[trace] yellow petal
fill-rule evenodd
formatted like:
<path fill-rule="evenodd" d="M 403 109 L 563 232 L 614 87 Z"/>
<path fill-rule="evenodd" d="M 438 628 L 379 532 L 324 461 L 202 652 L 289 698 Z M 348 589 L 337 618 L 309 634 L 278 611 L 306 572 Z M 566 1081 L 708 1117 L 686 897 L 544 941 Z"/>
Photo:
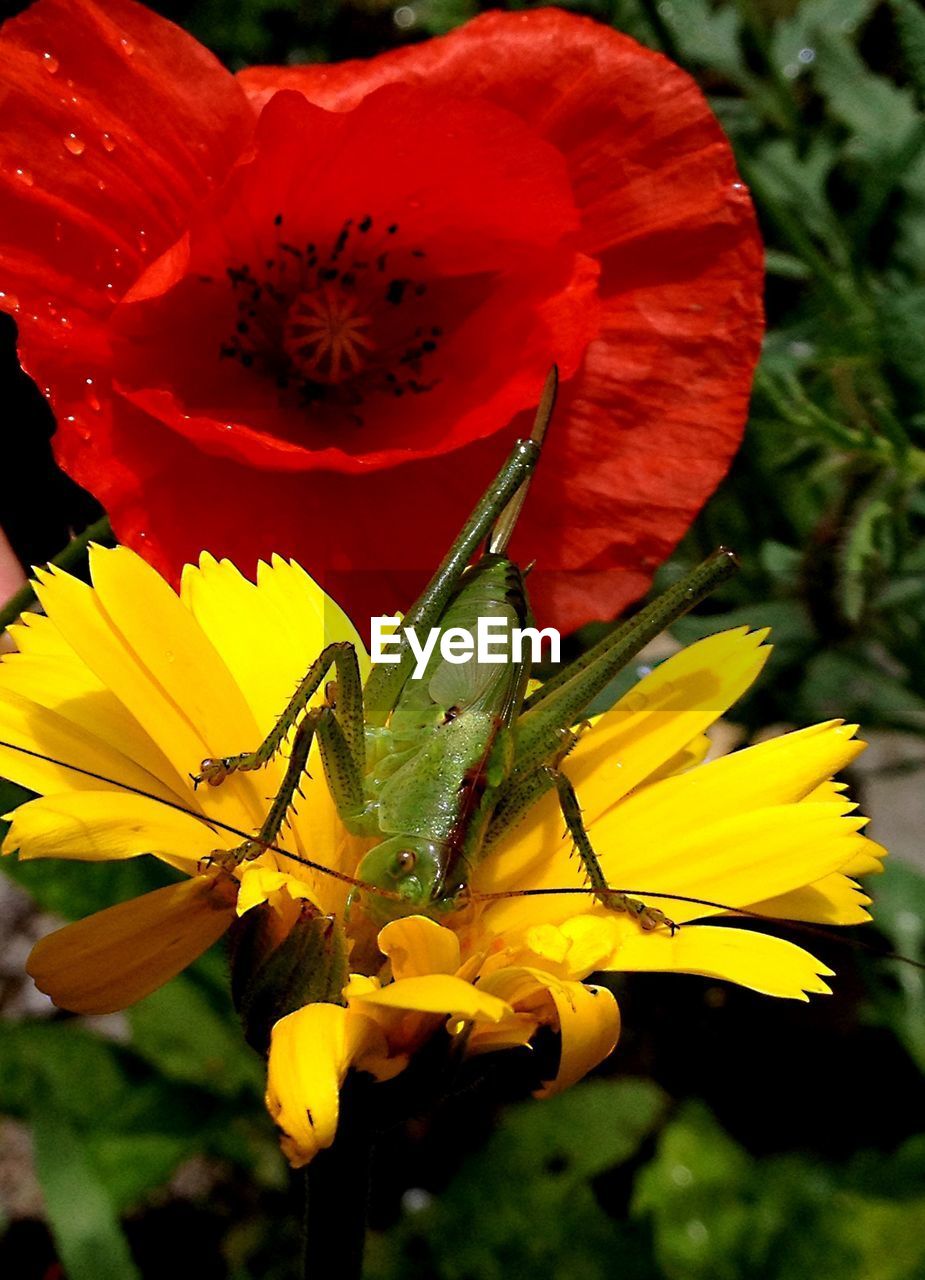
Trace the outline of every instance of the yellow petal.
<path fill-rule="evenodd" d="M 352 1064 L 362 1068 L 367 1057 L 384 1053 L 382 1035 L 373 1022 L 344 1007 L 331 1004 L 311 1004 L 277 1022 L 272 1031 L 269 1058 L 266 1103 L 271 1116 L 281 1131 L 281 1147 L 294 1168 L 299 1168 L 308 1163 L 318 1151 L 330 1146 L 336 1133 L 339 1110 L 339 1090 Z"/>
<path fill-rule="evenodd" d="M 217 653 L 166 583 L 138 557 L 122 547 L 110 550 L 95 547 L 90 561 L 98 589 L 92 589 L 66 574 L 39 572 L 37 591 L 43 604 L 75 651 L 114 694 L 171 762 L 170 787 L 193 800 L 193 788 L 188 776 L 205 756 L 228 754 L 251 747 L 260 739 L 253 717 Z M 245 832 L 259 825 L 265 810 L 266 780 L 259 786 L 251 775 L 240 775 L 218 788 L 202 788 L 198 804 Z"/>
<path fill-rule="evenodd" d="M 93 547 L 90 559 L 94 588 L 104 615 L 153 685 L 159 686 L 179 713 L 196 744 L 207 755 L 220 755 L 244 749 L 259 742 L 259 731 L 245 699 L 214 646 L 163 578 L 146 562 L 126 548 L 105 549 Z M 177 762 L 180 768 L 189 768 L 186 755 Z M 157 626 L 150 625 L 152 617 L 157 618 Z"/>
<path fill-rule="evenodd" d="M 478 1056 L 486 1053 L 527 1046 L 531 1042 L 539 1024 L 537 1018 L 531 1014 L 511 1012 L 500 1023 L 490 1024 L 482 1023 L 469 1026 L 465 1050 L 467 1057 Z"/>
<path fill-rule="evenodd" d="M 452 931 L 425 917 L 411 916 L 390 922 L 378 934 L 378 948 L 390 960 L 393 979 L 398 980 L 432 974 L 455 974 L 460 966 L 460 948 L 458 939 Z"/>
<path fill-rule="evenodd" d="M 619 917 L 610 913 L 593 914 L 589 913 L 564 920 L 561 925 L 543 924 L 528 928 L 520 935 L 511 931 L 505 936 L 506 948 L 498 955 L 490 954 L 481 967 L 483 974 L 491 972 L 507 963 L 524 964 L 546 970 L 562 979 L 582 979 L 601 968 L 621 936 Z"/>
<path fill-rule="evenodd" d="M 542 969 L 524 965 L 513 965 L 487 973 L 479 984 L 503 1000 L 515 1013 L 501 1022 L 497 1038 L 477 1027 L 471 1037 L 472 1052 L 480 1052 L 527 1042 L 529 1026 L 550 1025 L 561 1034 L 560 1061 L 556 1076 L 539 1091 L 538 1096 L 548 1096 L 574 1083 L 610 1054 L 619 1038 L 620 1016 L 616 1001 L 608 990 L 558 978 Z"/>
<path fill-rule="evenodd" d="M 579 793 L 585 821 L 588 827 L 634 789 L 670 764 L 752 684 L 771 651 L 761 644 L 768 632 L 740 628 L 711 636 L 678 652 L 649 674 L 583 735 L 564 767 Z M 552 794 L 538 803 L 527 819 L 478 866 L 471 882 L 476 891 L 500 891 L 535 883 L 544 866 L 548 871 L 550 857 L 563 830 L 557 799 Z M 560 864 L 568 857 L 568 848 L 561 850 Z M 575 883 L 574 876 L 562 883 Z"/>
<path fill-rule="evenodd" d="M 27 611 L 8 629 L 15 643 L 17 653 L 57 659 L 61 661 L 75 661 L 76 656 L 51 619 L 45 614 Z M 3 661 L 8 661 L 10 657 L 5 657 Z"/>
<path fill-rule="evenodd" d="M 673 756 L 662 766 L 654 771 L 646 780 L 647 785 L 662 778 L 685 772 L 703 763 L 708 755 L 712 745 L 710 737 L 705 733 L 699 735 L 680 751 Z"/>
<path fill-rule="evenodd" d="M 883 869 L 883 859 L 888 855 L 888 851 L 881 845 L 867 837 L 863 837 L 858 840 L 850 858 L 841 869 L 843 874 L 854 877 L 882 873 Z"/>
<path fill-rule="evenodd" d="M 685 972 L 730 981 L 768 995 L 806 1001 L 809 993 L 829 994 L 830 990 L 822 976 L 831 976 L 832 971 L 803 949 L 788 941 L 755 931 L 733 928 L 695 925 L 683 928 L 672 937 L 661 931 L 644 935 L 627 928 L 625 939 L 614 958 L 614 967 L 620 970 Z"/>
<path fill-rule="evenodd" d="M 45 937 L 33 949 L 26 967 L 38 987 L 60 1007 L 77 1013 L 94 1014 L 114 1012 L 138 1001 L 181 971 L 221 936 L 233 919 L 236 884 L 227 877 L 196 877 L 101 911 Z"/>
<path fill-rule="evenodd" d="M 0 740 L 10 743 L 10 747 L 0 746 L 0 776 L 38 793 L 58 793 L 70 790 L 92 790 L 111 789 L 112 784 L 130 786 L 164 799 L 177 800 L 177 794 L 169 785 L 140 766 L 134 753 L 135 741 L 129 741 L 123 753 L 118 742 L 104 741 L 73 720 L 36 704 L 4 687 L 0 670 Z M 198 808 L 196 798 L 191 796 L 190 808 Z"/>
<path fill-rule="evenodd" d="M 695 770 L 667 778 L 628 797 L 618 808 L 605 816 L 593 827 L 593 839 L 603 847 L 610 841 L 612 831 L 618 827 L 624 835 L 630 824 L 636 832 L 651 828 L 652 815 L 658 814 L 658 837 L 661 841 L 683 833 L 691 824 L 699 825 L 718 816 L 728 819 L 755 810 L 794 803 L 803 799 L 822 781 L 842 769 L 864 749 L 864 744 L 853 737 L 857 727 L 833 721 L 775 738 L 718 759 Z M 840 804 L 842 812 L 847 812 L 849 803 L 836 796 L 829 804 Z"/>
<path fill-rule="evenodd" d="M 813 884 L 750 905 L 749 910 L 774 918 L 843 926 L 864 923 L 872 918 L 865 908 L 872 901 L 855 881 L 840 873 L 834 873 Z"/>
<path fill-rule="evenodd" d="M 115 697 L 72 650 L 62 642 L 63 655 L 28 652 L 7 655 L 0 666 L 0 688 L 49 710 L 130 758 L 158 780 L 175 779 L 175 773 L 165 755 Z"/>
<path fill-rule="evenodd" d="M 745 627 L 712 635 L 674 654 L 631 689 L 580 741 L 565 767 L 582 798 L 586 818 L 589 823 L 634 788 L 661 769 L 719 718 L 754 682 L 771 652 L 763 643 L 768 631 L 749 632 Z"/>
<path fill-rule="evenodd" d="M 620 1012 L 614 995 L 607 988 L 584 985 L 578 982 L 551 982 L 547 988 L 555 1004 L 561 1039 L 560 1063 L 555 1078 L 538 1091 L 536 1096 L 547 1097 L 562 1091 L 578 1081 L 612 1053 L 620 1034 Z"/>
<path fill-rule="evenodd" d="M 344 613 L 302 569 L 278 557 L 259 567 L 257 585 L 249 581 L 227 559 L 219 562 L 204 553 L 198 566 L 185 566 L 180 596 L 226 663 L 249 702 L 262 734 L 268 732 L 289 700 L 294 687 L 327 643 L 337 640 L 350 640 L 355 646 L 364 678 L 369 666 L 360 637 Z"/>
<path fill-rule="evenodd" d="M 321 910 L 308 885 L 304 880 L 290 874 L 276 870 L 268 866 L 251 863 L 243 865 L 240 874 L 240 887 L 237 900 L 237 913 L 240 917 L 255 907 L 273 898 L 283 890 L 290 900 L 310 901 Z"/>
<path fill-rule="evenodd" d="M 149 677 L 114 626 L 102 606 L 97 592 L 86 584 L 59 570 L 41 571 L 37 573 L 36 592 L 42 604 L 69 645 L 98 680 L 109 689 L 138 725 L 141 732 L 160 747 L 170 761 L 170 773 L 162 779 L 175 794 L 189 789 L 188 775 L 205 753 L 200 740 L 167 692 Z M 152 601 L 146 618 L 157 617 Z"/>
<path fill-rule="evenodd" d="M 783 805 L 728 816 L 692 808 L 684 824 L 673 807 L 637 809 L 635 795 L 603 817 L 590 833 L 611 887 L 631 892 L 663 910 L 678 923 L 717 913 L 720 908 L 657 898 L 660 892 L 709 900 L 729 908 L 742 907 L 815 882 L 841 868 L 854 851 L 855 833 L 866 819 L 844 816 L 846 802 Z M 540 921 L 556 922 L 585 910 L 599 910 L 588 893 L 504 899 L 485 907 L 484 926 L 496 935 Z M 543 816 L 547 824 L 546 860 L 536 863 L 529 887 L 587 889 L 577 860 L 568 856 L 569 845 L 560 839 L 561 821 L 547 811 Z M 670 778 L 648 790 L 653 791 L 678 781 Z"/>
<path fill-rule="evenodd" d="M 351 1000 L 351 1007 L 402 1010 L 443 1016 L 468 1021 L 480 1021 L 499 1022 L 510 1010 L 505 1002 L 454 976 L 437 974 L 406 978 Z"/>
<path fill-rule="evenodd" d="M 93 861 L 126 859 L 150 852 L 185 870 L 192 871 L 198 862 L 226 842 L 202 822 L 159 803 L 123 792 L 71 791 L 38 799 L 20 806 L 10 817 L 12 824 L 2 846 L 4 854 L 18 849 L 22 859 L 53 857 Z"/>

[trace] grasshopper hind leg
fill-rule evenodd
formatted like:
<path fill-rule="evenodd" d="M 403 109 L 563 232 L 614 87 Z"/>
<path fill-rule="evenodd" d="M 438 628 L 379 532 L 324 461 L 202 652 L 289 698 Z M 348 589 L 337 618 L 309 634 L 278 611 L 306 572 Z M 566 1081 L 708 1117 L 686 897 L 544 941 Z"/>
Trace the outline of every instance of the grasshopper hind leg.
<path fill-rule="evenodd" d="M 643 930 L 650 931 L 662 927 L 667 928 L 672 935 L 679 929 L 678 925 L 666 916 L 664 912 L 624 893 L 610 888 L 585 828 L 576 792 L 569 779 L 559 770 L 551 769 L 563 817 L 577 853 L 581 861 L 596 899 L 609 910 L 628 913 L 636 919 Z"/>

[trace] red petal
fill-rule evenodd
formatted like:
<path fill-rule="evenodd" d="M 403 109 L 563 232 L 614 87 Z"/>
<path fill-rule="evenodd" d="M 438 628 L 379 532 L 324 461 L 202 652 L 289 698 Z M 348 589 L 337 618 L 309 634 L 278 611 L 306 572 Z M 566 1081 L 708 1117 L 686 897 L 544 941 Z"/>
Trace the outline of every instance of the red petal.
<path fill-rule="evenodd" d="M 540 560 L 533 583 L 561 623 L 611 614 L 641 593 L 655 566 L 667 556 L 724 473 L 740 439 L 762 330 L 762 249 L 751 203 L 737 175 L 730 147 L 697 86 L 686 73 L 628 38 L 595 22 L 551 9 L 522 14 L 488 13 L 447 36 L 398 50 L 364 62 L 247 70 L 239 76 L 256 105 L 281 87 L 297 88 L 318 104 L 343 111 L 385 83 L 452 85 L 454 93 L 477 95 L 515 112 L 563 152 L 583 221 L 581 248 L 602 262 L 601 292 L 606 313 L 602 332 L 564 394 L 515 547 Z"/>
<path fill-rule="evenodd" d="M 568 385 L 514 546 L 519 555 L 540 560 L 531 582 L 540 618 L 563 627 L 613 613 L 641 592 L 653 566 L 667 554 L 721 476 L 740 436 L 760 333 L 760 246 L 748 197 L 738 184 L 729 147 L 696 87 L 683 72 L 604 26 L 552 10 L 486 16 L 448 36 L 364 63 L 248 72 L 241 79 L 257 99 L 288 85 L 327 109 L 348 110 L 378 87 L 398 80 L 436 92 L 475 97 L 513 112 L 563 155 L 582 219 L 578 250 L 599 260 L 602 270 L 605 325 Z M 497 466 L 521 423 L 481 441 L 535 394 L 548 344 L 532 343 L 525 368 L 518 332 L 493 345 L 498 387 L 506 364 L 515 390 L 461 427 L 458 421 L 479 399 L 454 380 L 461 399 L 433 424 L 438 435 L 465 447 L 428 461 L 414 460 L 430 447 L 423 414 L 404 442 L 413 460 L 373 475 L 263 473 L 253 466 L 288 465 L 266 451 L 266 439 L 235 438 L 238 462 L 215 432 L 214 404 L 201 402 L 187 424 L 179 415 L 191 406 L 162 402 L 176 390 L 126 378 L 126 388 L 137 403 L 171 421 L 171 430 L 123 400 L 113 423 L 105 395 L 95 421 L 60 422 L 57 448 L 63 463 L 109 504 L 118 532 L 176 579 L 181 560 L 195 558 L 203 547 L 238 559 L 245 572 L 272 550 L 298 556 L 341 597 L 361 623 L 372 613 L 408 603 Z M 582 293 L 566 284 L 559 305 L 572 312 L 557 320 L 575 352 L 595 328 L 578 341 Z M 90 12 L 89 7 L 42 0 L 32 12 Z M 44 285 L 67 297 L 67 279 L 51 277 Z M 93 356 L 104 362 L 107 348 L 101 340 Z M 392 417 L 387 430 L 399 430 L 403 418 Z M 169 262 L 158 288 L 172 280 Z M 123 2 L 113 11 L 139 14 Z"/>
<path fill-rule="evenodd" d="M 575 252 L 570 239 L 579 224 L 560 155 L 511 115 L 481 102 L 395 85 L 373 94 L 352 112 L 328 113 L 310 105 L 301 94 L 281 93 L 271 100 L 260 118 L 253 151 L 196 217 L 189 236 L 140 280 L 116 314 L 116 381 L 126 398 L 209 451 L 265 468 L 361 471 L 452 449 L 497 430 L 533 401 L 552 361 L 571 375 L 597 328 L 596 262 Z M 275 376 L 234 359 L 219 359 L 237 329 L 269 333 L 308 288 L 316 298 L 318 267 L 308 269 L 306 244 L 322 256 L 344 228 L 345 244 L 333 275 L 349 266 L 357 278 L 343 297 L 368 317 L 371 373 L 377 358 L 401 374 L 404 338 L 424 330 L 442 335 L 417 378 L 427 393 L 398 397 L 383 379 L 371 390 L 356 379 L 362 398 L 345 406 L 300 402 L 295 386 L 282 398 Z M 402 307 L 386 301 L 388 280 L 407 274 L 411 279 Z M 392 361 L 375 349 L 397 342 Z M 279 337 L 264 342 L 278 356 Z M 246 291 L 233 282 L 246 270 Z M 249 310 L 238 312 L 243 293 Z"/>
<path fill-rule="evenodd" d="M 99 398 L 100 390 L 88 388 L 87 377 L 97 378 L 106 357 L 106 343 L 97 325 L 143 268 L 150 253 L 158 253 L 179 236 L 191 207 L 229 167 L 252 132 L 254 116 L 234 78 L 191 36 L 131 0 L 41 0 L 1 27 L 0 42 L 3 82 L 0 91 L 0 291 L 0 306 L 16 315 L 23 363 L 41 385 L 51 384 L 60 416 Z"/>

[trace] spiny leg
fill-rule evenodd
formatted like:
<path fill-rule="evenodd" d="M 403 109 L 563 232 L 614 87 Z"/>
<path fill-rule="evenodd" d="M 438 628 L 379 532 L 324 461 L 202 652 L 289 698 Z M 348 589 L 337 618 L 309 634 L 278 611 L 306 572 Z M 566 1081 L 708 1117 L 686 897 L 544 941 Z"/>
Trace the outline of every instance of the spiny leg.
<path fill-rule="evenodd" d="M 735 571 L 736 563 L 731 551 L 721 548 L 700 565 L 648 605 L 622 626 L 602 639 L 596 646 L 554 675 L 525 701 L 523 711 L 517 722 L 517 747 L 514 769 L 516 773 L 528 773 L 557 754 L 561 749 L 563 728 L 573 724 L 584 714 L 592 701 L 624 666 L 653 638 L 707 595 Z"/>
<path fill-rule="evenodd" d="M 384 725 L 395 705 L 410 674 L 414 658 L 406 634 L 408 628 L 425 635 L 438 621 L 480 543 L 488 536 L 493 546 L 506 544 L 521 506 L 517 494 L 523 490 L 539 460 L 543 438 L 554 407 L 558 378 L 554 367 L 548 375 L 530 438 L 517 440 L 510 455 L 474 509 L 428 584 L 403 619 L 399 643 L 391 663 L 374 664 L 365 686 L 365 710 L 367 724 L 374 726 Z"/>
<path fill-rule="evenodd" d="M 255 750 L 221 758 L 207 758 L 202 761 L 199 774 L 192 776 L 195 787 L 204 781 L 216 787 L 233 772 L 261 769 L 276 755 L 300 715 L 320 686 L 333 665 L 337 673 L 337 717 L 356 769 L 361 777 L 365 771 L 365 742 L 363 718 L 363 696 L 357 657 L 352 642 L 342 641 L 328 644 L 312 664 L 271 731 Z"/>
<path fill-rule="evenodd" d="M 297 727 L 285 776 L 257 835 L 234 849 L 218 851 L 212 856 L 214 861 L 224 866 L 233 867 L 259 856 L 276 842 L 287 814 L 304 774 L 314 738 L 318 737 L 325 777 L 341 819 L 346 823 L 360 815 L 364 805 L 363 778 L 356 769 L 346 736 L 331 706 L 325 705 L 308 711 Z"/>
<path fill-rule="evenodd" d="M 488 854 L 500 839 L 520 824 L 543 797 L 556 787 L 557 767 L 549 765 L 543 765 L 529 773 L 512 778 L 500 791 L 485 838 L 483 848 L 484 854 Z M 577 734 L 565 730 L 571 741 L 570 746 L 577 742 Z"/>
<path fill-rule="evenodd" d="M 679 927 L 661 911 L 623 893 L 610 888 L 585 828 L 577 796 L 570 780 L 560 771 L 550 768 L 567 828 L 597 900 L 609 910 L 628 913 L 635 917 L 644 930 L 650 931 L 662 926 L 667 927 L 673 935 Z"/>

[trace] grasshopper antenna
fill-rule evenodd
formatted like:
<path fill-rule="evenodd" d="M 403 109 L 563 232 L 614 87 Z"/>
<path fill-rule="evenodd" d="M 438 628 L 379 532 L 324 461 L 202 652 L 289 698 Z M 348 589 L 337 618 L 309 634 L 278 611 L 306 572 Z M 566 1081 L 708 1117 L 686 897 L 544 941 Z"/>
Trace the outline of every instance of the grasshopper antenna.
<path fill-rule="evenodd" d="M 0 740 L 0 747 L 68 770 L 74 773 L 103 783 L 130 794 L 149 800 L 195 819 L 210 829 L 222 831 L 245 840 L 254 840 L 254 835 L 214 817 L 200 813 L 178 801 L 167 799 L 127 783 L 119 782 L 104 775 L 11 742 Z M 272 852 L 317 872 L 349 885 L 391 900 L 400 901 L 400 896 L 397 892 L 377 886 L 318 862 L 290 852 L 271 842 L 257 841 L 264 852 Z"/>
<path fill-rule="evenodd" d="M 896 961 L 925 972 L 925 962 L 892 951 L 855 937 L 838 935 L 825 927 L 806 922 L 771 916 L 742 907 L 735 907 L 710 899 L 656 890 L 614 888 L 611 892 L 644 899 L 655 899 L 703 906 L 765 924 L 776 925 L 803 935 L 818 938 L 867 953 L 878 959 Z M 543 887 L 476 893 L 471 893 L 471 901 L 480 902 L 526 897 L 565 896 L 592 896 L 597 892 L 590 886 L 574 887 Z"/>
<path fill-rule="evenodd" d="M 528 477 L 520 486 L 498 517 L 488 537 L 487 550 L 489 554 L 503 555 L 506 550 L 523 506 L 530 482 Z M 554 411 L 558 388 L 558 368 L 553 364 L 546 378 L 530 436 L 532 441 L 541 446 Z"/>

